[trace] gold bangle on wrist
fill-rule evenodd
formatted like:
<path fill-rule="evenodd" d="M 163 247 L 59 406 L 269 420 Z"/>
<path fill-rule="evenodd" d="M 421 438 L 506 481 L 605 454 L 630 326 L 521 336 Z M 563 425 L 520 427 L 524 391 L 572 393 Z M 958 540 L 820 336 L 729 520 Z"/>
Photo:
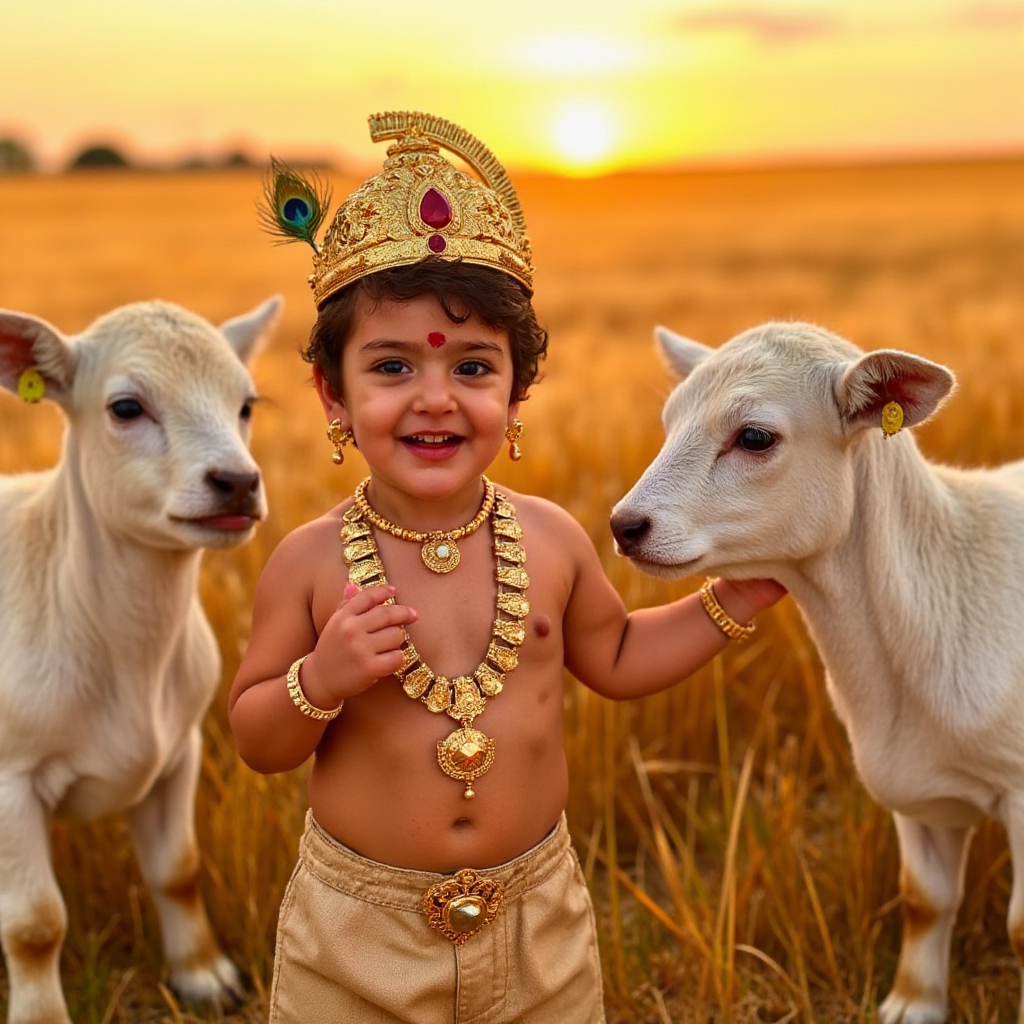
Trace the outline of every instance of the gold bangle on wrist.
<path fill-rule="evenodd" d="M 319 721 L 330 721 L 337 717 L 343 706 L 344 700 L 334 710 L 325 710 L 317 707 L 309 702 L 302 690 L 299 680 L 299 673 L 301 666 L 308 656 L 307 654 L 293 662 L 286 675 L 287 688 L 293 702 L 304 715 Z"/>
<path fill-rule="evenodd" d="M 719 603 L 714 591 L 714 580 L 708 577 L 699 592 L 702 605 L 713 622 L 729 639 L 744 640 L 750 636 L 755 630 L 756 626 L 752 623 L 745 626 L 733 619 Z"/>

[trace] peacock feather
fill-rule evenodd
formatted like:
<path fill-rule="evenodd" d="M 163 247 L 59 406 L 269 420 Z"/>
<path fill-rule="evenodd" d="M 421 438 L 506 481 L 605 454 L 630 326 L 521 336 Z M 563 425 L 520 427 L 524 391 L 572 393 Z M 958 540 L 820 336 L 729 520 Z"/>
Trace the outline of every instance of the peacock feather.
<path fill-rule="evenodd" d="M 278 237 L 279 242 L 304 241 L 317 251 L 316 235 L 327 214 L 330 201 L 330 189 L 322 183 L 315 173 L 307 177 L 272 156 L 270 169 L 264 181 L 264 201 L 258 205 L 260 224 L 270 233 Z"/>

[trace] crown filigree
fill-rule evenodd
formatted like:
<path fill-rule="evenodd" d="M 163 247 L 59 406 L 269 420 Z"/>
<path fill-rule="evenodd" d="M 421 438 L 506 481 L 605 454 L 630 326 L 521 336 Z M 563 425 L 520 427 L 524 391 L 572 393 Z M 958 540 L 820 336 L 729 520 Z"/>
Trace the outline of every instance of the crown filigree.
<path fill-rule="evenodd" d="M 347 284 L 386 268 L 411 264 L 431 256 L 492 267 L 510 275 L 532 292 L 532 254 L 520 203 L 507 173 L 487 147 L 468 132 L 445 120 L 425 113 L 397 112 L 371 115 L 369 124 L 372 141 L 392 140 L 382 171 L 368 179 L 341 203 L 320 245 L 314 239 L 325 214 L 325 194 L 318 181 L 309 182 L 296 172 L 275 161 L 265 190 L 267 205 L 261 212 L 264 225 L 286 240 L 305 240 L 314 248 L 313 271 L 309 278 L 317 307 Z M 441 153 L 441 147 L 462 158 L 482 180 L 478 180 L 452 165 Z"/>

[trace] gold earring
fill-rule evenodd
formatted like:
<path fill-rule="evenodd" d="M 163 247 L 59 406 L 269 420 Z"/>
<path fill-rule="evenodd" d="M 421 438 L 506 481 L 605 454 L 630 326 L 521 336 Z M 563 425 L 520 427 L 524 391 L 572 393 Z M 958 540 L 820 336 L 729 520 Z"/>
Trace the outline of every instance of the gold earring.
<path fill-rule="evenodd" d="M 883 407 L 881 417 L 881 426 L 883 433 L 883 438 L 887 439 L 901 430 L 904 420 L 904 411 L 900 403 L 896 401 L 890 401 Z"/>
<path fill-rule="evenodd" d="M 343 446 L 355 441 L 351 429 L 343 428 L 341 419 L 333 419 L 327 428 L 327 437 L 335 449 L 331 459 L 335 465 L 340 465 L 344 462 Z"/>
<path fill-rule="evenodd" d="M 517 443 L 523 431 L 523 422 L 517 418 L 513 420 L 512 424 L 506 427 L 505 432 L 506 439 L 510 442 L 509 449 L 509 456 L 512 461 L 519 461 L 522 456 L 521 449 Z"/>

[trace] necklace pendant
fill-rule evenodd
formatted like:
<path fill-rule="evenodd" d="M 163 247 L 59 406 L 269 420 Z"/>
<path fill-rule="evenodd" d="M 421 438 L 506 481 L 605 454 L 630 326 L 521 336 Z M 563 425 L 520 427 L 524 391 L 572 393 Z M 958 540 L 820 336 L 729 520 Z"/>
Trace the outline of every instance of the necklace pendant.
<path fill-rule="evenodd" d="M 449 537 L 431 538 L 424 543 L 421 549 L 422 560 L 428 569 L 439 574 L 445 574 L 454 570 L 460 562 L 460 551 L 455 541 Z"/>
<path fill-rule="evenodd" d="M 470 783 L 486 773 L 493 765 L 495 754 L 495 741 L 478 730 L 465 725 L 437 743 L 437 756 L 439 765 L 448 776 L 459 781 Z M 471 786 L 467 785 L 465 795 L 466 799 L 472 799 L 474 792 Z"/>

